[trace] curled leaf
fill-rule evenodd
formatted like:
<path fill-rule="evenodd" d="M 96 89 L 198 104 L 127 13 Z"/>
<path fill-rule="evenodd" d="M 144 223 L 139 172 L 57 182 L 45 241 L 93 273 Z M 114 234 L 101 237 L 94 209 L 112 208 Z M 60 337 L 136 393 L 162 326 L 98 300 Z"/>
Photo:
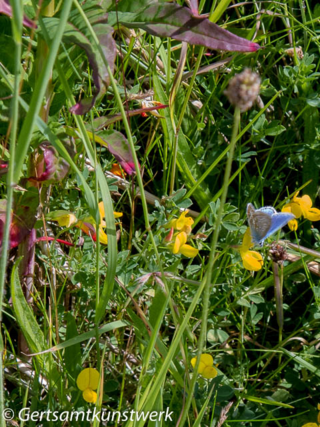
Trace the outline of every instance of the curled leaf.
<path fill-rule="evenodd" d="M 34 164 L 36 175 L 29 178 L 29 181 L 42 182 L 46 182 L 47 184 L 60 181 L 65 177 L 69 170 L 69 164 L 62 158 L 58 154 L 57 150 L 52 146 L 48 142 L 42 143 L 36 151 L 34 158 Z"/>
<path fill-rule="evenodd" d="M 244 52 L 256 52 L 260 47 L 258 44 L 235 35 L 213 23 L 205 17 L 198 16 L 194 17 L 191 9 L 174 4 L 162 4 L 156 3 L 147 7 L 139 13 L 119 13 L 119 22 L 128 27 L 135 28 L 140 28 L 156 36 L 163 37 L 170 37 L 177 40 L 187 42 L 194 45 L 202 45 L 210 49 L 217 50 Z"/>
<path fill-rule="evenodd" d="M 130 148 L 127 140 L 122 133 L 115 130 L 107 130 L 99 133 L 99 135 L 95 135 L 95 140 L 102 145 L 108 148 L 108 149 L 114 156 L 128 175 L 132 175 L 135 171 L 134 163 Z M 90 135 L 90 132 L 87 133 Z"/>

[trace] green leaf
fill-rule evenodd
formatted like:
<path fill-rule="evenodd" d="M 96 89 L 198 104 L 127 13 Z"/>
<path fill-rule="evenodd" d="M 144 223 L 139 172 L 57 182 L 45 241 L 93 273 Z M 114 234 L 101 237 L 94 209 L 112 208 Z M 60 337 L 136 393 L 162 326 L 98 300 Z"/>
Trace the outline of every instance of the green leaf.
<path fill-rule="evenodd" d="M 64 355 L 64 359 L 66 367 L 69 373 L 75 378 L 81 369 L 81 352 L 80 343 L 76 343 L 71 346 L 66 348 Z M 66 342 L 73 338 L 78 336 L 77 326 L 74 318 L 71 313 L 67 313 L 67 325 L 66 338 Z"/>
<path fill-rule="evenodd" d="M 183 180 L 189 189 L 195 185 L 202 175 L 182 130 L 179 133 L 177 160 L 178 168 Z M 194 192 L 194 197 L 203 210 L 205 208 L 212 198 L 212 196 L 205 182 L 202 182 Z M 166 108 L 163 112 L 165 119 L 161 120 L 165 135 L 166 135 L 172 148 L 173 139 L 174 133 L 170 117 L 170 112 Z M 167 104 L 168 100 L 159 80 L 157 75 L 154 75 L 154 79 L 155 91 L 159 101 L 163 104 Z"/>
<path fill-rule="evenodd" d="M 250 303 L 244 298 L 240 298 L 237 302 L 238 305 L 244 306 L 250 308 Z"/>
<path fill-rule="evenodd" d="M 88 332 L 87 332 L 70 339 L 59 344 L 58 345 L 44 351 L 37 353 L 41 354 L 58 351 L 88 340 L 97 336 L 96 331 L 97 330 L 93 330 Z M 127 323 L 126 323 L 122 321 L 114 321 L 99 328 L 97 332 L 99 336 L 104 333 L 108 332 L 114 329 L 119 329 L 119 328 L 127 326 Z"/>
<path fill-rule="evenodd" d="M 268 405 L 277 406 L 288 408 L 294 408 L 293 406 L 280 402 L 272 400 L 261 398 L 254 396 L 250 396 L 246 395 L 245 398 L 250 401 L 254 402 Z"/>
<path fill-rule="evenodd" d="M 78 29 L 74 25 L 67 23 L 63 36 L 63 42 L 74 45 L 75 44 L 84 50 L 88 58 L 88 60 L 92 69 L 92 76 L 95 87 L 92 97 L 83 99 L 70 108 L 70 111 L 75 114 L 82 115 L 88 112 L 94 104 L 98 96 L 104 93 L 109 83 L 109 77 L 107 69 L 103 60 L 95 44 Z M 115 42 L 112 36 L 114 30 L 111 26 L 104 24 L 99 24 L 94 26 L 95 31 L 98 38 L 104 54 L 113 73 L 114 67 L 114 63 L 116 55 L 116 47 Z M 46 18 L 44 21 L 47 31 L 52 38 L 59 26 L 60 20 L 57 18 Z"/>
<path fill-rule="evenodd" d="M 18 323 L 27 342 L 30 349 L 33 353 L 42 353 L 47 347 L 47 345 L 43 333 L 38 324 L 33 313 L 24 296 L 19 279 L 18 266 L 22 258 L 19 258 L 14 264 L 11 275 L 11 293 L 14 312 Z M 43 356 L 39 356 L 38 360 L 44 370 L 49 371 L 47 362 Z"/>
<path fill-rule="evenodd" d="M 320 369 L 317 367 L 308 362 L 301 357 L 291 352 L 284 348 L 280 348 L 281 351 L 286 355 L 291 358 L 297 363 L 304 368 L 305 368 L 312 372 L 319 377 L 320 377 Z"/>

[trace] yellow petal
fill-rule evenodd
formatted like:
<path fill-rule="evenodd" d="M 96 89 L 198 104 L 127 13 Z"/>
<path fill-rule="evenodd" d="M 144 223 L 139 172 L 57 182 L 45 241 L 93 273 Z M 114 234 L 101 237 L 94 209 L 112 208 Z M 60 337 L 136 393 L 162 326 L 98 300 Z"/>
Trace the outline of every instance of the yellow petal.
<path fill-rule="evenodd" d="M 201 374 L 206 367 L 205 363 L 204 363 L 200 360 L 199 366 L 198 369 L 198 373 L 200 373 Z M 193 367 L 193 368 L 195 367 L 197 358 L 195 357 L 191 359 L 191 364 Z"/>
<path fill-rule="evenodd" d="M 299 204 L 297 203 L 289 203 L 284 206 L 283 207 L 281 211 L 284 212 L 290 212 L 294 214 L 297 219 L 301 217 L 302 215 L 302 210 Z"/>
<path fill-rule="evenodd" d="M 96 403 L 97 399 L 97 393 L 92 390 L 91 388 L 88 388 L 84 390 L 82 394 L 84 400 L 90 403 Z"/>
<path fill-rule="evenodd" d="M 245 251 L 249 250 L 250 248 L 254 246 L 253 241 L 252 243 L 252 238 L 250 228 L 248 227 L 244 235 L 242 244 L 241 249 Z"/>
<path fill-rule="evenodd" d="M 196 363 L 197 358 L 195 357 L 191 359 L 191 364 L 193 368 L 194 368 L 194 367 Z"/>
<path fill-rule="evenodd" d="M 105 218 L 105 213 L 104 204 L 102 200 L 98 205 L 100 216 L 102 221 L 102 218 Z M 112 212 L 114 213 L 114 217 L 117 218 L 122 217 L 123 215 L 122 213 L 116 212 Z"/>
<path fill-rule="evenodd" d="M 57 218 L 57 221 L 60 226 L 64 226 L 69 227 L 73 224 L 77 222 L 77 219 L 75 215 L 73 214 L 66 214 L 68 215 L 59 216 L 61 217 Z"/>
<path fill-rule="evenodd" d="M 294 220 L 290 220 L 288 223 L 288 225 L 291 231 L 296 231 L 298 228 L 298 223 L 296 219 L 292 219 Z"/>
<path fill-rule="evenodd" d="M 180 246 L 179 253 L 183 254 L 185 257 L 192 258 L 196 257 L 198 254 L 199 250 L 190 245 L 186 244 L 184 244 Z"/>
<path fill-rule="evenodd" d="M 303 196 L 302 197 L 299 202 L 300 206 L 304 206 L 305 209 L 308 209 L 312 207 L 312 201 L 310 197 L 311 196 L 305 195 Z"/>
<path fill-rule="evenodd" d="M 299 193 L 295 193 L 297 194 L 293 197 L 293 200 L 294 204 L 298 204 L 302 212 L 303 216 L 306 216 L 307 211 L 312 207 L 312 201 L 310 197 L 311 196 L 305 195 L 300 198 L 295 196 Z M 294 210 L 291 211 L 295 214 Z"/>
<path fill-rule="evenodd" d="M 175 239 L 172 251 L 175 254 L 179 253 L 180 247 L 185 244 L 187 240 L 187 236 L 185 232 L 179 232 L 175 238 Z"/>
<path fill-rule="evenodd" d="M 246 251 L 240 250 L 240 255 L 241 255 L 244 268 L 251 271 L 258 271 L 262 268 L 263 264 L 263 259 L 260 253 L 259 253 L 255 251 Z"/>
<path fill-rule="evenodd" d="M 123 216 L 123 213 L 117 212 L 113 212 L 115 218 L 118 218 Z"/>
<path fill-rule="evenodd" d="M 320 210 L 316 208 L 309 208 L 311 209 L 307 210 L 305 217 L 309 220 L 312 221 L 319 221 L 320 219 Z"/>
<path fill-rule="evenodd" d="M 205 368 L 201 374 L 203 377 L 208 379 L 215 378 L 218 374 L 218 373 L 215 367 L 211 366 L 209 366 Z"/>
<path fill-rule="evenodd" d="M 190 217 L 186 218 L 186 214 L 187 215 L 189 211 L 187 209 L 186 211 L 182 212 L 176 222 L 175 227 L 178 230 L 183 230 L 185 226 L 186 227 L 189 229 L 194 222 L 194 220 Z M 185 229 L 184 231 L 186 231 Z"/>
<path fill-rule="evenodd" d="M 318 402 L 317 406 L 317 410 L 320 411 L 320 404 Z"/>
<path fill-rule="evenodd" d="M 108 239 L 107 235 L 104 231 L 102 227 L 103 226 L 99 226 L 99 239 L 100 243 L 107 245 L 108 243 Z"/>
<path fill-rule="evenodd" d="M 98 387 L 100 376 L 99 372 L 96 369 L 92 368 L 87 368 L 83 370 L 82 370 L 78 376 L 77 379 L 77 385 L 80 390 L 83 391 L 88 388 L 90 388 L 95 391 Z"/>
<path fill-rule="evenodd" d="M 319 427 L 319 425 L 315 423 L 308 423 L 306 424 L 305 424 L 301 427 Z"/>
<path fill-rule="evenodd" d="M 201 362 L 202 362 L 207 366 L 213 366 L 213 357 L 209 354 L 208 354 L 204 353 L 206 354 L 201 354 L 200 358 Z"/>

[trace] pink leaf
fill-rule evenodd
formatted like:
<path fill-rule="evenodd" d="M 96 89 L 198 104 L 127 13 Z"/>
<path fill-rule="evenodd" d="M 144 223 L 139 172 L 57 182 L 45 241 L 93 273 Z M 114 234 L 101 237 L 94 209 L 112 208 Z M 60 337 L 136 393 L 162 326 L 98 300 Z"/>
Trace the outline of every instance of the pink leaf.
<path fill-rule="evenodd" d="M 9 0 L 0 0 L 0 14 L 4 14 L 12 18 L 12 10 Z M 30 28 L 36 28 L 36 24 L 31 20 L 24 15 L 23 18 L 23 25 Z"/>

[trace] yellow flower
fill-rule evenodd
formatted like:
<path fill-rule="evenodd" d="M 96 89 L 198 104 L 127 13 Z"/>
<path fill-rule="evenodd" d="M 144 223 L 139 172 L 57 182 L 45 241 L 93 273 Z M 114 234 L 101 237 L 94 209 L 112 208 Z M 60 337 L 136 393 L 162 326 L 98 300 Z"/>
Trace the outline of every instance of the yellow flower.
<path fill-rule="evenodd" d="M 200 359 L 198 370 L 198 373 L 202 375 L 204 378 L 208 379 L 215 378 L 218 374 L 217 370 L 213 365 L 213 359 L 211 355 L 209 354 L 201 354 Z M 198 359 L 195 357 L 191 360 L 191 364 L 194 368 Z"/>
<path fill-rule="evenodd" d="M 64 211 L 56 211 L 46 216 L 53 221 L 57 221 L 60 226 L 65 226 L 69 227 L 74 224 L 78 228 L 88 235 L 96 242 L 96 228 L 94 219 L 91 216 L 84 219 L 78 220 L 74 214 L 70 212 Z M 104 231 L 106 224 L 104 220 L 105 216 L 104 204 L 101 201 L 98 206 L 99 211 L 100 215 L 100 223 L 98 228 L 99 232 L 99 241 L 103 244 L 107 244 L 108 242 L 107 234 Z M 121 218 L 123 214 L 118 212 L 114 212 L 114 218 Z"/>
<path fill-rule="evenodd" d="M 317 418 L 317 423 L 312 423 L 314 422 L 305 424 L 301 427 L 320 427 L 320 413 L 319 412 Z M 320 405 L 319 403 L 317 406 L 318 412 L 319 410 L 320 411 Z"/>
<path fill-rule="evenodd" d="M 186 217 L 189 211 L 185 210 L 186 211 L 183 211 L 179 217 L 179 218 L 171 220 L 170 222 L 165 225 L 165 228 L 173 228 L 178 231 L 185 232 L 186 234 L 190 234 L 191 232 L 194 221 L 191 217 Z"/>
<path fill-rule="evenodd" d="M 93 390 L 97 390 L 98 386 L 99 386 L 100 376 L 99 372 L 93 368 L 86 368 L 80 372 L 77 378 L 77 387 L 84 393 L 82 393 L 84 400 L 90 403 L 96 403 L 97 399 L 97 393 Z"/>
<path fill-rule="evenodd" d="M 190 245 L 186 244 L 187 240 L 187 236 L 186 232 L 182 231 L 175 236 L 175 238 L 174 242 L 170 247 L 174 255 L 180 253 L 189 258 L 192 258 L 198 255 L 199 250 L 195 248 Z"/>
<path fill-rule="evenodd" d="M 63 215 L 58 218 L 57 221 L 60 226 L 64 226 L 69 227 L 76 222 L 77 222 L 77 219 L 75 215 L 71 213 L 69 214 Z"/>
<path fill-rule="evenodd" d="M 72 213 L 67 211 L 61 210 L 56 210 L 58 211 L 54 211 L 47 215 L 47 218 L 53 221 L 57 221 L 59 225 L 60 226 L 69 227 L 73 224 L 77 222 L 77 220 L 76 216 Z"/>
<path fill-rule="evenodd" d="M 291 231 L 296 231 L 298 227 L 298 223 L 296 219 L 293 219 L 288 222 L 288 225 Z M 292 209 L 290 205 L 289 207 L 289 203 L 282 208 L 282 212 L 291 213 L 292 213 Z"/>
<path fill-rule="evenodd" d="M 250 228 L 247 228 L 243 240 L 243 242 L 240 249 L 240 253 L 242 260 L 244 268 L 251 271 L 258 271 L 262 268 L 263 264 L 263 259 L 262 255 L 258 252 L 248 250 L 255 244 L 253 244 L 251 235 Z"/>
<path fill-rule="evenodd" d="M 300 192 L 296 192 L 291 201 L 291 202 L 287 204 L 282 208 L 282 212 L 290 212 L 294 214 L 297 219 L 302 216 L 311 221 L 320 221 L 320 210 L 316 208 L 312 208 L 312 201 L 309 195 L 305 195 L 301 197 L 297 197 Z M 297 230 L 298 226 L 298 222 L 294 219 L 289 221 L 288 225 L 291 230 Z"/>
<path fill-rule="evenodd" d="M 172 241 L 173 238 L 174 241 L 169 247 L 175 255 L 176 254 L 180 253 L 189 258 L 193 258 L 197 256 L 199 251 L 195 248 L 187 243 L 188 236 L 191 232 L 194 221 L 191 217 L 186 217 L 189 211 L 185 209 L 177 219 L 173 219 L 164 226 L 166 228 L 170 228 L 169 234 L 165 237 L 165 241 L 168 242 Z M 173 234 L 175 229 L 178 233 Z"/>

